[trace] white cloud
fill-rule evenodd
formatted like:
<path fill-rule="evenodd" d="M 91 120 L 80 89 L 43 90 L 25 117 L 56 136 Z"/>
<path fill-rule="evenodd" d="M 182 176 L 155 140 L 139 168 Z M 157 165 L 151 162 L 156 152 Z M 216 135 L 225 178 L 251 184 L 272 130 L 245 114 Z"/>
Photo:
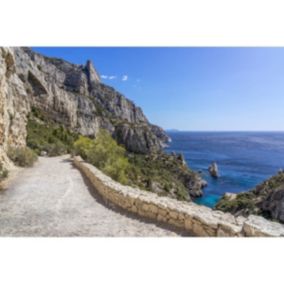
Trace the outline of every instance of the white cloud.
<path fill-rule="evenodd" d="M 127 81 L 128 79 L 128 75 L 123 75 L 122 77 L 122 81 Z"/>
<path fill-rule="evenodd" d="M 113 80 L 117 78 L 117 76 L 113 75 L 108 76 L 110 75 L 101 75 L 101 78 L 107 80 Z"/>

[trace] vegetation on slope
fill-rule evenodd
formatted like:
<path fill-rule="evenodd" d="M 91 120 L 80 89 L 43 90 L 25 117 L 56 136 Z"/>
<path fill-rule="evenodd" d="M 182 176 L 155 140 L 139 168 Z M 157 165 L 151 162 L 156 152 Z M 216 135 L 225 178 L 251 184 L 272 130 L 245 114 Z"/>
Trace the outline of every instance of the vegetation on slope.
<path fill-rule="evenodd" d="M 188 200 L 189 196 L 188 191 L 178 175 L 173 174 L 173 169 L 177 169 L 181 167 L 181 163 L 170 156 L 161 154 L 157 155 L 140 155 L 126 152 L 125 148 L 116 142 L 107 131 L 101 130 L 95 140 L 81 136 L 74 144 L 75 152 L 80 155 L 86 160 L 120 183 L 138 187 L 142 189 L 155 192 L 161 195 L 166 195 L 174 197 L 181 200 Z"/>
<path fill-rule="evenodd" d="M 1 183 L 4 179 L 8 177 L 8 170 L 4 168 L 3 164 L 2 163 L 1 161 L 0 163 L 0 190 L 2 189 L 1 187 Z"/>
<path fill-rule="evenodd" d="M 80 155 L 86 160 L 120 183 L 138 187 L 142 189 L 155 192 L 161 195 L 166 195 L 174 197 L 181 200 L 188 200 L 189 198 L 188 190 L 182 182 L 179 175 L 174 173 L 173 169 L 177 169 L 182 166 L 180 161 L 173 159 L 175 158 L 165 154 L 153 155 L 140 155 L 126 152 L 125 148 L 116 142 L 107 131 L 101 130 L 95 140 L 81 136 L 74 144 L 76 154 Z M 189 169 L 184 168 L 185 171 Z"/>
<path fill-rule="evenodd" d="M 29 116 L 27 126 L 27 143 L 28 147 L 32 148 L 39 156 L 43 150 L 49 156 L 56 156 L 66 154 L 72 152 L 73 148 L 74 141 L 78 138 L 78 135 L 71 132 L 63 126 L 56 123 L 52 121 L 45 117 L 39 109 L 33 108 Z"/>
<path fill-rule="evenodd" d="M 103 171 L 103 172 L 119 182 L 123 184 L 129 184 L 127 174 L 129 167 L 129 163 L 126 157 L 125 153 L 125 149 L 116 142 L 107 131 L 101 129 L 95 140 L 82 136 L 74 143 L 75 151 L 77 154 L 81 155 L 84 159 Z"/>
<path fill-rule="evenodd" d="M 95 140 L 93 139 L 75 134 L 64 127 L 48 119 L 40 110 L 33 108 L 29 116 L 27 127 L 27 145 L 40 155 L 43 150 L 49 156 L 55 156 L 70 153 L 75 153 L 81 155 L 84 159 L 97 167 L 115 180 L 123 184 L 139 187 L 144 190 L 151 191 L 163 196 L 168 196 L 182 200 L 190 200 L 188 188 L 188 184 L 196 180 L 196 174 L 188 169 L 179 155 L 172 155 L 161 153 L 150 154 L 146 155 L 127 152 L 124 146 L 118 144 L 106 130 L 100 130 Z"/>
<path fill-rule="evenodd" d="M 284 172 L 281 170 L 278 174 L 265 181 L 253 189 L 247 192 L 237 194 L 232 198 L 228 195 L 223 196 L 217 204 L 215 208 L 222 211 L 231 213 L 237 215 L 242 215 L 247 216 L 251 214 L 259 215 L 264 217 L 268 219 L 278 221 L 284 223 L 284 212 L 283 208 L 284 200 Z"/>
<path fill-rule="evenodd" d="M 219 202 L 216 204 L 215 209 L 220 210 L 224 212 L 229 212 L 236 215 L 242 215 L 247 216 L 251 214 L 258 214 L 258 209 L 255 204 L 253 200 L 253 194 L 250 192 L 246 192 L 235 195 L 235 198 L 230 198 L 229 196 L 225 195 L 221 198 Z"/>
<path fill-rule="evenodd" d="M 128 175 L 133 184 L 141 188 L 146 190 L 155 192 L 160 195 L 165 195 L 169 196 L 174 197 L 180 200 L 189 200 L 189 194 L 182 177 L 181 176 L 181 172 L 187 173 L 187 175 L 192 173 L 186 166 L 182 165 L 181 161 L 174 156 L 169 155 L 160 153 L 160 154 L 141 155 L 135 154 L 128 154 L 128 158 L 130 163 L 130 169 Z"/>

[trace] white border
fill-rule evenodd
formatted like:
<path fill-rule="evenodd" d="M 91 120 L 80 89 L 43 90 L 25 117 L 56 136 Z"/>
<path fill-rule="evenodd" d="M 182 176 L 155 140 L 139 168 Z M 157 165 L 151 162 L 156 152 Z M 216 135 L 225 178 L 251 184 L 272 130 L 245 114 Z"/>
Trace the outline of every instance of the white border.
<path fill-rule="evenodd" d="M 91 0 L 70 1 L 56 0 L 43 1 L 37 0 L 11 0 L 1 1 L 0 10 L 0 22 L 1 30 L 0 45 L 61 46 L 207 46 L 284 46 L 283 13 L 283 1 L 277 0 L 200 0 L 196 1 L 188 0 L 137 0 L 103 0 L 99 1 Z"/>
<path fill-rule="evenodd" d="M 70 1 L 54 0 L 45 1 L 35 0 L 8 0 L 0 2 L 0 46 L 185 46 L 284 46 L 284 23 L 282 0 L 243 0 L 233 1 L 227 0 L 169 1 L 145 0 L 141 1 L 119 0 L 104 0 L 98 1 L 90 0 Z M 282 272 L 284 247 L 282 239 L 124 239 L 108 239 L 100 238 L 80 239 L 19 239 L 1 238 L 0 243 L 0 275 L 1 283 L 42 283 L 71 283 L 132 283 L 178 283 L 227 283 L 278 283 L 282 281 Z"/>

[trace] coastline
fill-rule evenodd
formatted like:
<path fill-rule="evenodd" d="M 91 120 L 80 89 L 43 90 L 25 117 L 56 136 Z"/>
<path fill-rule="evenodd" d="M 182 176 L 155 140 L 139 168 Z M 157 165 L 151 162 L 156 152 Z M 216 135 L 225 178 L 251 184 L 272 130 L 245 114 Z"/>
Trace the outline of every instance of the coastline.
<path fill-rule="evenodd" d="M 196 199 L 196 203 L 213 208 L 218 201 L 225 193 L 229 192 L 236 193 L 248 191 L 277 173 L 279 169 L 283 167 L 281 164 L 281 156 L 284 160 L 284 143 L 281 141 L 284 136 L 284 131 L 181 131 L 167 131 L 167 134 L 172 138 L 172 142 L 165 151 L 172 152 L 182 153 L 189 167 L 195 171 L 199 172 L 203 178 L 208 182 L 208 186 L 204 189 L 204 193 L 203 197 Z M 215 160 L 220 168 L 220 178 L 216 180 L 211 177 L 208 172 L 208 166 Z"/>

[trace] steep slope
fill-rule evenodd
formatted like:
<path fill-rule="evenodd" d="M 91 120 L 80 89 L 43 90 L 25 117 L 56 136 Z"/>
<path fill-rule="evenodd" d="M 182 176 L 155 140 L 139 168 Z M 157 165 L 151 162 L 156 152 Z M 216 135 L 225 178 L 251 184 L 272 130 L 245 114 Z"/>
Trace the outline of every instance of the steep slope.
<path fill-rule="evenodd" d="M 168 142 L 168 137 L 162 129 L 149 123 L 141 109 L 114 89 L 101 83 L 100 78 L 92 63 L 89 61 L 84 65 L 75 65 L 60 59 L 50 58 L 41 55 L 34 52 L 28 48 L 14 48 L 16 71 L 24 86 L 31 106 L 37 107 L 53 120 L 64 125 L 68 128 L 83 135 L 90 136 L 95 136 L 100 128 L 105 128 L 117 139 L 119 143 L 124 144 L 129 151 L 139 153 L 147 153 L 161 150 L 163 145 Z"/>

